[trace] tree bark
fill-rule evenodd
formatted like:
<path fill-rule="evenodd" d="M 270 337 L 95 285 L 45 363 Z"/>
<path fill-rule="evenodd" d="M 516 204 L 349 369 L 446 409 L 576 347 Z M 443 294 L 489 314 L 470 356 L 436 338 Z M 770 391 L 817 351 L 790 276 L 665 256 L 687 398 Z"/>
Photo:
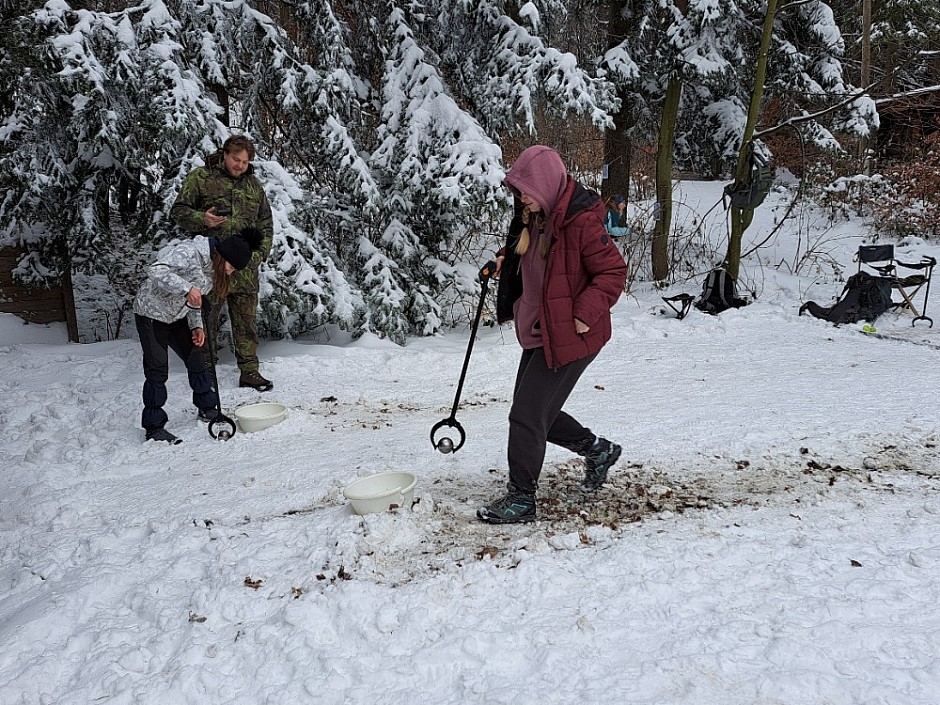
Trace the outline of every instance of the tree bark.
<path fill-rule="evenodd" d="M 759 115 L 767 69 L 768 56 L 773 30 L 773 25 L 778 4 L 777 0 L 768 0 L 761 41 L 758 52 L 754 86 L 752 93 L 734 177 L 734 184 L 739 185 L 747 182 L 750 169 L 748 144 L 752 139 Z M 740 269 L 741 247 L 744 233 L 751 223 L 753 216 L 753 210 L 730 207 L 731 230 L 725 262 L 729 274 L 737 281 Z"/>
<path fill-rule="evenodd" d="M 861 56 L 860 71 L 860 87 L 867 90 L 870 85 L 871 43 L 872 0 L 862 0 Z M 868 152 L 870 140 L 866 135 L 859 139 L 858 154 L 864 174 L 870 173 L 870 166 Z"/>
<path fill-rule="evenodd" d="M 663 105 L 656 163 L 656 216 L 651 245 L 651 260 L 653 279 L 658 282 L 663 282 L 668 279 L 671 269 L 668 253 L 669 235 L 671 227 L 672 205 L 672 170 L 674 158 L 674 144 L 676 123 L 683 84 L 681 73 L 681 67 L 677 66 L 669 78 Z M 675 0 L 675 7 L 685 15 L 688 9 L 688 0 Z"/>
<path fill-rule="evenodd" d="M 602 184 L 602 194 L 605 199 L 620 193 L 629 201 L 631 173 L 631 153 L 632 143 L 626 132 L 633 124 L 632 112 L 621 93 L 621 108 L 614 116 L 615 127 L 604 134 L 604 161 L 608 168 L 607 178 Z M 623 3 L 616 0 L 610 0 L 608 6 L 607 47 L 612 48 L 620 44 L 628 33 L 629 28 L 623 16 Z"/>
<path fill-rule="evenodd" d="M 675 130 L 682 87 L 682 78 L 677 74 L 673 74 L 669 79 L 662 111 L 656 166 L 656 217 L 651 246 L 651 258 L 653 280 L 660 282 L 667 280 L 671 269 L 668 254 L 668 244 L 672 211 L 672 173 Z"/>

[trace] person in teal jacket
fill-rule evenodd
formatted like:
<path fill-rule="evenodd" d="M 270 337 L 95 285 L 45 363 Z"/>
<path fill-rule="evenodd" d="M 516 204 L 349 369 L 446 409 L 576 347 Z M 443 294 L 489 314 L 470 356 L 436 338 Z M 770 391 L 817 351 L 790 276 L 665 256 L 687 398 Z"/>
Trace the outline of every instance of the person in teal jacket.
<path fill-rule="evenodd" d="M 630 235 L 631 231 L 626 220 L 626 201 L 623 195 L 617 194 L 608 200 L 605 221 L 605 226 L 609 234 L 613 237 L 626 237 Z"/>

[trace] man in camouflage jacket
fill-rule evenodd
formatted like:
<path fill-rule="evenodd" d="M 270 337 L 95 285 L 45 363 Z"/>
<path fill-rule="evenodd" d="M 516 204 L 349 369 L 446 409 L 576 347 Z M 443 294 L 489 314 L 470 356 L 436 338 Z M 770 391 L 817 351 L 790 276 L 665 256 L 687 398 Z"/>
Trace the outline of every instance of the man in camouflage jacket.
<path fill-rule="evenodd" d="M 226 300 L 232 328 L 235 355 L 240 371 L 239 385 L 265 391 L 272 389 L 274 385 L 259 373 L 258 340 L 255 324 L 259 300 L 259 266 L 270 254 L 273 236 L 273 222 L 270 204 L 251 163 L 255 155 L 255 147 L 249 139 L 241 135 L 233 135 L 227 139 L 221 150 L 208 156 L 205 166 L 197 168 L 187 175 L 171 211 L 171 217 L 180 226 L 191 233 L 225 239 L 250 226 L 259 229 L 263 235 L 260 249 L 252 255 L 249 266 L 235 274 Z M 212 341 L 218 340 L 218 317 L 222 302 L 210 296 L 213 306 L 208 324 Z M 217 350 L 207 350 L 208 364 L 214 365 Z"/>

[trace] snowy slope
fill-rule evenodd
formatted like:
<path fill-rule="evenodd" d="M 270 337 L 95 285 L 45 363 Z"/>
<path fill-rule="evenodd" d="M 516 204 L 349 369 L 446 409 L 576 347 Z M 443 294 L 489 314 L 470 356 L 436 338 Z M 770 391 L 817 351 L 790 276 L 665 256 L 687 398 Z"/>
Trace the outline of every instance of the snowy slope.
<path fill-rule="evenodd" d="M 940 696 L 940 397 L 937 393 L 940 329 L 911 328 L 909 316 L 887 313 L 876 322 L 883 339 L 795 314 L 806 297 L 825 303 L 842 288 L 836 278 L 751 266 L 762 287 L 756 304 L 711 318 L 693 310 L 683 322 L 665 314 L 659 291 L 641 286 L 614 309 L 614 338 L 577 386 L 567 409 L 625 449 L 608 485 L 591 497 L 580 493 L 581 463 L 559 448 L 550 449 L 540 491 L 540 522 L 522 527 L 492 527 L 475 522 L 474 509 L 503 490 L 508 407 L 518 351 L 511 329 L 481 328 L 457 417 L 469 434 L 464 449 L 448 457 L 435 452 L 428 437 L 432 425 L 449 414 L 466 346 L 466 330 L 397 347 L 372 338 L 265 342 L 260 355 L 276 390 L 263 397 L 289 406 L 288 420 L 263 432 L 213 442 L 194 416 L 181 363 L 171 363 L 169 427 L 186 441 L 175 448 L 142 442 L 140 351 L 134 340 L 70 346 L 61 327 L 28 326 L 0 314 L 0 428 L 0 703 L 60 705 L 99 703 L 617 703 L 673 705 L 935 704 Z M 356 477 L 387 470 L 407 470 L 418 475 L 415 507 L 366 517 L 352 515 L 341 489 Z M 237 373 L 230 355 L 220 365 L 223 405 L 230 410 L 259 396 L 236 386 Z M 863 232 L 857 224 L 833 252 L 847 270 Z"/>

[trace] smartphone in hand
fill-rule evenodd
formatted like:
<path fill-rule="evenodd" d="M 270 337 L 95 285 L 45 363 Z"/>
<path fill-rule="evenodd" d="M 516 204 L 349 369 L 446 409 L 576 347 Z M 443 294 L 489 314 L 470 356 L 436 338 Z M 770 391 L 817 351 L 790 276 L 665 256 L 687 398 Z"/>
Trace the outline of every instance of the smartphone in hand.
<path fill-rule="evenodd" d="M 232 212 L 230 207 L 225 205 L 221 206 L 216 206 L 214 209 L 214 213 L 218 216 L 230 216 Z"/>

